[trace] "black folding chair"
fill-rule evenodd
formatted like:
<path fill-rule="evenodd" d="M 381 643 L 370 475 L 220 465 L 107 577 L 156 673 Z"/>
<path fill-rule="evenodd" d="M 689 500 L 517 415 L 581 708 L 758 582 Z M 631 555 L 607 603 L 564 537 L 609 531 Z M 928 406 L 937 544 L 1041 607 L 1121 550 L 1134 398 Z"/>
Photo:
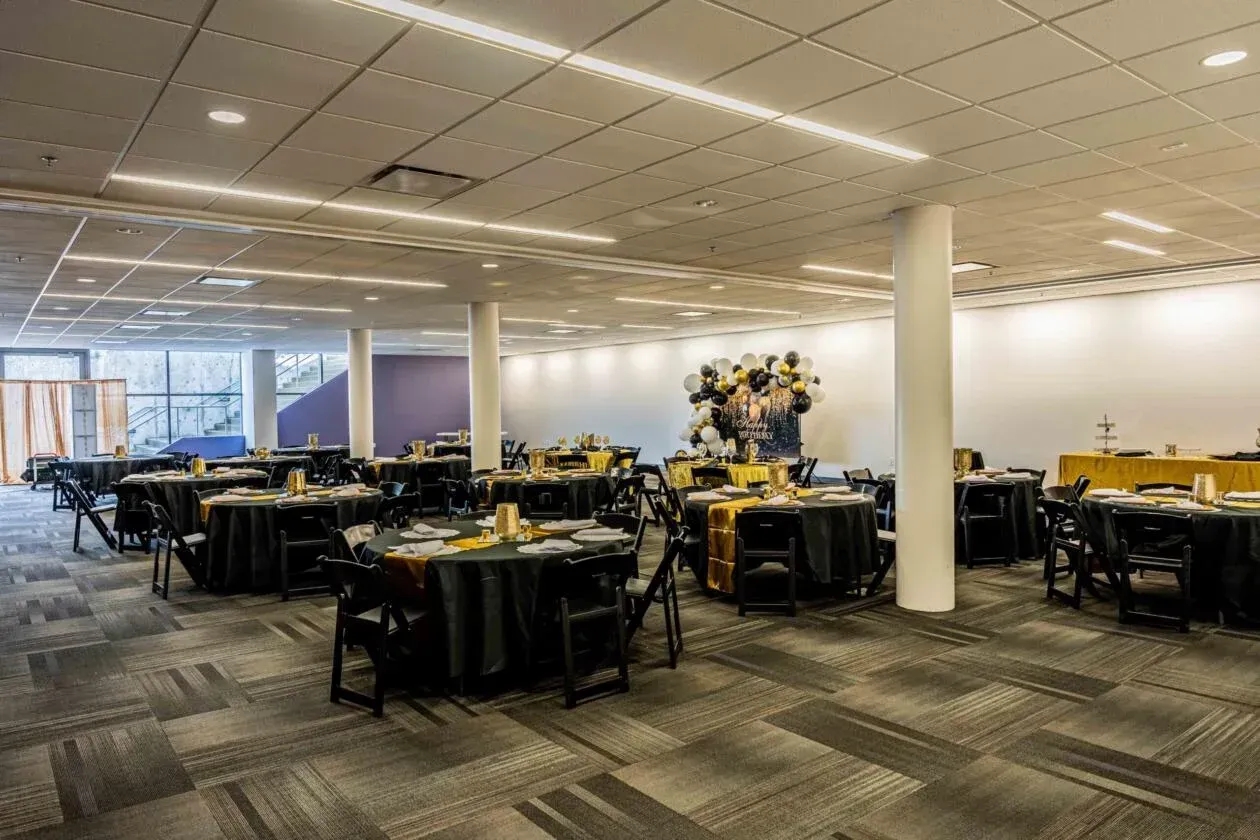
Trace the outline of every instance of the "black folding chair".
<path fill-rule="evenodd" d="M 450 478 L 443 478 L 445 511 L 449 522 L 457 515 L 463 515 L 474 511 L 477 506 L 476 496 L 468 481 Z"/>
<path fill-rule="evenodd" d="M 675 511 L 680 522 L 685 517 L 684 510 L 687 496 L 693 493 L 700 492 L 706 492 L 714 489 L 706 485 L 694 484 L 674 489 L 675 505 Z"/>
<path fill-rule="evenodd" d="M 1112 515 L 1120 549 L 1120 566 L 1118 570 L 1119 622 L 1143 622 L 1166 626 L 1173 625 L 1181 632 L 1188 632 L 1191 609 L 1191 583 L 1193 560 L 1194 529 L 1192 519 L 1187 515 L 1166 512 L 1116 511 Z M 1177 615 L 1138 610 L 1131 575 L 1135 572 L 1162 572 L 1172 574 L 1178 582 L 1180 611 Z"/>
<path fill-rule="evenodd" d="M 683 634 L 680 619 L 674 565 L 683 553 L 687 530 L 684 526 L 681 532 L 667 540 L 661 559 L 652 575 L 647 580 L 637 576 L 626 579 L 624 583 L 625 596 L 629 607 L 629 615 L 627 633 L 627 645 L 642 625 L 647 612 L 653 603 L 662 603 L 666 632 L 667 650 L 671 669 L 676 668 L 678 658 L 683 648 Z"/>
<path fill-rule="evenodd" d="M 856 480 L 860 479 L 865 480 L 870 480 L 874 478 L 873 474 L 869 468 L 862 468 L 853 470 L 843 471 L 844 479 L 851 483 Z"/>
<path fill-rule="evenodd" d="M 790 616 L 796 616 L 796 577 L 797 563 L 796 550 L 801 533 L 801 520 L 797 511 L 768 509 L 760 510 L 749 509 L 737 515 L 735 529 L 736 553 L 735 584 L 739 615 L 744 616 L 749 609 L 764 611 L 781 611 Z M 767 563 L 780 563 L 787 569 L 786 596 L 783 602 L 748 601 L 748 572 Z"/>
<path fill-rule="evenodd" d="M 1167 489 L 1189 493 L 1193 493 L 1193 488 L 1191 485 L 1168 482 L 1154 482 L 1152 483 L 1136 483 L 1134 492 L 1139 494 L 1148 491 Z"/>
<path fill-rule="evenodd" d="M 421 517 L 427 513 L 439 514 L 444 512 L 446 505 L 446 490 L 444 483 L 446 476 L 446 466 L 442 462 L 434 461 L 417 463 L 416 472 L 416 487 L 418 510 Z"/>
<path fill-rule="evenodd" d="M 127 548 L 148 552 L 154 523 L 142 504 L 150 498 L 146 484 L 122 481 L 111 484 L 111 489 L 117 501 L 114 526 L 119 553 L 124 553 Z"/>
<path fill-rule="evenodd" d="M 112 552 L 118 547 L 114 537 L 101 515 L 116 509 L 116 503 L 98 503 L 90 498 L 86 490 L 72 477 L 67 477 L 63 482 L 63 490 L 67 493 L 75 512 L 75 525 L 73 543 L 73 551 L 77 553 L 81 551 L 80 545 L 82 520 L 86 517 Z"/>
<path fill-rule="evenodd" d="M 1083 499 L 1088 488 L 1091 485 L 1092 481 L 1088 476 L 1081 474 L 1072 485 L 1078 499 Z"/>
<path fill-rule="evenodd" d="M 362 562 L 362 548 L 370 540 L 381 533 L 380 527 L 375 521 L 366 523 L 354 525 L 344 529 L 333 529 L 331 536 L 335 559 L 358 562 Z"/>
<path fill-rule="evenodd" d="M 566 708 L 574 708 L 580 698 L 616 691 L 625 692 L 629 690 L 626 613 L 624 594 L 625 583 L 637 570 L 637 557 L 628 552 L 565 560 L 561 574 L 560 613 L 565 672 L 564 691 Z M 578 689 L 576 685 L 574 630 L 576 626 L 597 623 L 612 624 L 619 675 L 613 680 L 600 682 Z"/>
<path fill-rule="evenodd" d="M 874 479 L 865 479 L 855 478 L 849 480 L 849 486 L 856 491 L 873 497 L 876 509 L 877 524 L 880 529 L 891 531 L 895 530 L 895 501 L 893 497 L 894 489 L 890 486 L 891 482 Z"/>
<path fill-rule="evenodd" d="M 644 475 L 630 475 L 618 479 L 609 505 L 597 512 L 620 513 L 637 517 L 641 516 L 641 506 L 644 482 Z"/>
<path fill-rule="evenodd" d="M 545 520 L 571 519 L 575 516 L 569 496 L 569 484 L 562 482 L 526 482 L 522 487 L 522 496 L 521 515 L 532 519 Z"/>
<path fill-rule="evenodd" d="M 378 507 L 376 513 L 376 520 L 383 529 L 394 529 L 408 527 L 412 515 L 419 516 L 419 503 L 420 497 L 416 492 L 392 498 L 383 500 Z"/>
<path fill-rule="evenodd" d="M 152 591 L 164 599 L 168 598 L 170 581 L 171 557 L 173 553 L 196 585 L 208 590 L 208 573 L 206 561 L 202 553 L 208 537 L 202 532 L 183 534 L 163 506 L 146 500 L 143 504 L 155 527 Z M 163 548 L 165 551 L 165 570 L 159 585 L 160 559 Z"/>
<path fill-rule="evenodd" d="M 692 469 L 692 480 L 697 485 L 701 485 L 708 489 L 719 489 L 730 482 L 729 473 L 725 467 L 699 466 Z"/>
<path fill-rule="evenodd" d="M 1009 567 L 1015 560 L 1017 551 L 1015 517 L 1013 503 L 1014 485 L 1007 483 L 989 482 L 985 483 L 968 483 L 963 489 L 956 511 L 956 521 L 964 558 L 968 569 L 973 568 L 976 562 L 1000 561 Z M 977 551 L 980 545 L 979 536 L 984 531 L 995 532 L 1000 553 L 982 554 Z"/>
<path fill-rule="evenodd" d="M 337 484 L 343 485 L 353 483 L 366 484 L 364 476 L 365 470 L 362 464 L 352 460 L 342 459 L 337 462 L 336 467 Z"/>
<path fill-rule="evenodd" d="M 1048 494 L 1040 501 L 1047 517 L 1048 537 L 1043 575 L 1047 582 L 1046 597 L 1058 600 L 1076 609 L 1080 609 L 1082 592 L 1086 590 L 1095 597 L 1101 598 L 1091 571 L 1095 562 L 1103 564 L 1103 569 L 1110 573 L 1107 559 L 1096 552 L 1091 541 L 1090 529 L 1079 505 L 1074 501 L 1053 498 Z M 1073 588 L 1070 593 L 1057 587 L 1059 575 L 1073 576 Z M 1066 553 L 1067 563 L 1059 564 L 1059 551 Z M 1060 488 L 1071 493 L 1071 487 Z"/>
<path fill-rule="evenodd" d="M 399 482 L 381 482 L 377 488 L 385 498 L 393 498 L 402 495 L 405 491 L 405 486 Z"/>
<path fill-rule="evenodd" d="M 632 468 L 632 474 L 642 476 L 644 480 L 641 492 L 650 501 L 653 496 L 659 501 L 672 505 L 672 501 L 665 501 L 672 494 L 666 474 L 660 467 L 654 464 L 635 464 Z M 661 524 L 655 508 L 649 502 L 649 508 L 653 514 L 653 521 L 656 526 Z"/>
<path fill-rule="evenodd" d="M 634 536 L 634 544 L 633 551 L 638 555 L 645 535 L 647 521 L 646 517 L 637 516 L 629 514 L 615 513 L 596 513 L 593 518 L 600 526 L 619 529 Z"/>
<path fill-rule="evenodd" d="M 807 464 L 802 477 L 798 483 L 802 486 L 808 488 L 812 487 L 813 474 L 819 462 L 818 457 L 811 457 L 807 459 Z"/>
<path fill-rule="evenodd" d="M 288 601 L 291 595 L 328 594 L 328 585 L 321 574 L 316 583 L 294 586 L 292 582 L 304 573 L 318 568 L 318 558 L 332 554 L 331 533 L 337 518 L 337 506 L 330 503 L 289 503 L 278 506 L 275 513 L 279 544 L 281 601 Z"/>
<path fill-rule="evenodd" d="M 1046 471 L 1033 468 L 1021 467 L 1007 467 L 1007 473 L 1027 473 L 1034 477 L 1037 481 L 1037 485 L 1041 486 L 1044 482 Z"/>
<path fill-rule="evenodd" d="M 73 510 L 74 506 L 69 494 L 65 487 L 66 480 L 74 477 L 74 471 L 73 464 L 68 460 L 50 461 L 49 468 L 53 474 L 52 510 L 56 511 L 61 510 Z"/>

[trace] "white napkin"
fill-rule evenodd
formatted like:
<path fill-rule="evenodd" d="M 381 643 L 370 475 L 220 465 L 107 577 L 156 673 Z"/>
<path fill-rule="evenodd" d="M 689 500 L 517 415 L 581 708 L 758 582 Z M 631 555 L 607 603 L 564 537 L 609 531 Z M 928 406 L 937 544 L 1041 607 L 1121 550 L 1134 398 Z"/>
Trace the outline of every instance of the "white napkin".
<path fill-rule="evenodd" d="M 230 472 L 230 468 L 228 467 L 222 466 L 213 468 L 212 472 L 216 474 L 222 474 Z"/>
<path fill-rule="evenodd" d="M 632 535 L 626 533 L 618 529 L 612 528 L 594 528 L 580 531 L 572 535 L 572 539 L 584 542 L 601 542 L 625 539 L 629 539 Z"/>
<path fill-rule="evenodd" d="M 1147 495 L 1156 496 L 1167 496 L 1171 497 L 1178 496 L 1187 496 L 1190 494 L 1186 491 L 1170 487 L 1165 487 L 1161 488 L 1149 488 L 1142 491 L 1140 495 L 1147 496 Z"/>
<path fill-rule="evenodd" d="M 727 501 L 731 498 L 716 491 L 702 491 L 692 493 L 687 496 L 687 500 L 710 501 Z"/>
<path fill-rule="evenodd" d="M 362 491 L 367 489 L 366 485 L 362 483 L 350 483 L 352 484 L 342 485 L 339 489 L 343 490 L 347 490 L 354 489 L 352 490 Z"/>
<path fill-rule="evenodd" d="M 1103 488 L 1089 491 L 1089 495 L 1106 498 L 1107 497 L 1119 497 L 1132 495 L 1127 491 L 1109 488 Z"/>
<path fill-rule="evenodd" d="M 1135 495 L 1125 495 L 1123 496 L 1111 496 L 1105 497 L 1105 501 L 1113 503 L 1124 504 L 1149 505 L 1155 505 L 1154 501 L 1146 497 Z"/>
<path fill-rule="evenodd" d="M 746 488 L 740 488 L 726 483 L 721 489 L 722 492 L 729 494 L 741 494 L 749 492 Z"/>
<path fill-rule="evenodd" d="M 544 523 L 539 526 L 549 530 L 577 530 L 590 528 L 596 526 L 597 522 L 593 519 L 583 519 L 577 520 L 563 519 L 554 522 Z"/>
<path fill-rule="evenodd" d="M 967 475 L 962 478 L 961 481 L 972 483 L 987 483 L 992 481 L 993 479 L 984 475 Z"/>
<path fill-rule="evenodd" d="M 824 493 L 819 498 L 824 501 L 832 502 L 855 501 L 863 497 L 859 494 L 851 493 L 844 494 L 834 493 Z"/>
<path fill-rule="evenodd" d="M 231 495 L 225 493 L 216 495 L 203 500 L 203 501 L 213 503 L 231 502 L 240 500 L 243 497 L 236 495 Z"/>
<path fill-rule="evenodd" d="M 1176 509 L 1198 511 L 1214 511 L 1215 508 L 1188 500 L 1183 500 L 1169 507 Z"/>
<path fill-rule="evenodd" d="M 518 552 L 528 554 L 551 554 L 572 551 L 582 548 L 579 544 L 568 539 L 547 539 L 540 543 L 529 543 L 518 546 Z"/>
<path fill-rule="evenodd" d="M 260 494 L 259 490 L 252 488 L 235 487 L 237 488 L 228 488 L 223 491 L 226 494 L 234 496 L 247 496 Z"/>
<path fill-rule="evenodd" d="M 354 497 L 360 494 L 361 490 L 352 486 L 348 486 L 337 489 L 331 494 L 338 497 Z"/>
<path fill-rule="evenodd" d="M 431 540 L 436 539 L 440 540 L 458 536 L 459 532 L 455 529 L 443 529 L 437 528 L 424 524 L 417 524 L 410 530 L 402 532 L 400 536 L 407 539 L 426 540 Z"/>
<path fill-rule="evenodd" d="M 494 516 L 488 516 L 476 521 L 476 524 L 485 528 L 494 528 L 497 524 Z M 523 518 L 519 520 L 519 524 L 522 529 L 531 524 L 529 519 Z"/>
<path fill-rule="evenodd" d="M 1025 472 L 1009 472 L 994 476 L 999 479 L 1020 480 L 1033 478 L 1032 474 Z"/>
<path fill-rule="evenodd" d="M 802 504 L 800 501 L 792 499 L 785 495 L 777 495 L 761 503 L 763 506 L 785 506 L 798 505 Z"/>
<path fill-rule="evenodd" d="M 398 555 L 411 558 L 441 556 L 460 552 L 462 549 L 456 546 L 447 545 L 440 540 L 430 540 L 425 542 L 404 544 L 389 548 L 389 551 Z"/>
<path fill-rule="evenodd" d="M 1260 501 L 1260 491 L 1232 491 L 1225 494 L 1224 499 L 1231 501 Z"/>

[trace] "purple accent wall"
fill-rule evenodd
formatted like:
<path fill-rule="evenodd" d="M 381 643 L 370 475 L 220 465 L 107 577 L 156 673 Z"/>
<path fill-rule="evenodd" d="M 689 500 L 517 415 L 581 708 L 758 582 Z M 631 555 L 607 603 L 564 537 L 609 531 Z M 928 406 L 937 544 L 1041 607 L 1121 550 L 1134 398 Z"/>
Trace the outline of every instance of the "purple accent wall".
<path fill-rule="evenodd" d="M 469 379 L 467 359 L 460 357 L 373 355 L 374 429 L 375 452 L 379 455 L 401 454 L 406 443 L 413 439 L 436 440 L 436 432 L 451 431 L 469 427 Z M 309 432 L 317 432 L 323 445 L 348 443 L 348 375 L 343 373 L 326 382 L 278 412 L 278 436 L 280 446 L 303 445 Z"/>
<path fill-rule="evenodd" d="M 169 452 L 186 452 L 199 455 L 204 458 L 217 458 L 244 455 L 246 450 L 244 435 L 226 435 L 224 436 L 190 436 L 181 438 L 161 450 L 162 453 Z"/>

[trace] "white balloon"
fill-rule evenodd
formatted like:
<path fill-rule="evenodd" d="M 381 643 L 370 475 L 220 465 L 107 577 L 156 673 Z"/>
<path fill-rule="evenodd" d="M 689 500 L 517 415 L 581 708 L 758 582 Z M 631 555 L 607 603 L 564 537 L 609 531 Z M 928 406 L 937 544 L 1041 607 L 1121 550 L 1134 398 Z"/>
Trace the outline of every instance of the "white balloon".
<path fill-rule="evenodd" d="M 766 368 L 766 362 L 768 355 L 763 353 L 757 356 L 757 367 L 762 368 Z"/>
<path fill-rule="evenodd" d="M 826 392 L 821 386 L 813 385 L 812 387 L 819 389 L 812 396 L 813 403 L 818 404 L 824 402 L 826 398 Z"/>
<path fill-rule="evenodd" d="M 703 440 L 706 444 L 711 444 L 720 439 L 720 434 L 716 427 L 712 426 L 705 426 L 700 433 Z"/>
<path fill-rule="evenodd" d="M 730 377 L 733 371 L 733 363 L 728 358 L 719 358 L 714 365 L 715 368 L 721 376 Z"/>
<path fill-rule="evenodd" d="M 779 377 L 773 375 L 770 379 L 770 388 L 772 391 L 780 389 L 782 386 Z"/>
<path fill-rule="evenodd" d="M 749 353 L 744 353 L 740 360 L 740 363 L 744 369 L 749 370 L 758 366 L 758 358 L 755 354 Z"/>
<path fill-rule="evenodd" d="M 691 427 L 689 427 L 679 432 L 678 436 L 679 440 L 685 442 L 689 442 L 692 434 Z"/>
<path fill-rule="evenodd" d="M 807 382 L 812 381 L 812 370 L 807 368 L 798 367 L 797 372 L 800 376 L 802 380 L 807 381 Z"/>
<path fill-rule="evenodd" d="M 812 398 L 816 397 L 818 392 L 822 390 L 820 385 L 809 383 L 806 387 L 805 393 Z"/>
<path fill-rule="evenodd" d="M 690 393 L 695 393 L 700 391 L 703 386 L 703 379 L 698 373 L 691 373 L 684 378 L 683 385 L 684 389 Z"/>
<path fill-rule="evenodd" d="M 809 357 L 805 356 L 801 357 L 796 367 L 798 371 L 807 370 L 813 370 L 814 366 L 814 360 Z"/>
<path fill-rule="evenodd" d="M 712 416 L 712 409 L 708 407 L 704 407 L 697 413 L 700 420 L 709 420 Z"/>

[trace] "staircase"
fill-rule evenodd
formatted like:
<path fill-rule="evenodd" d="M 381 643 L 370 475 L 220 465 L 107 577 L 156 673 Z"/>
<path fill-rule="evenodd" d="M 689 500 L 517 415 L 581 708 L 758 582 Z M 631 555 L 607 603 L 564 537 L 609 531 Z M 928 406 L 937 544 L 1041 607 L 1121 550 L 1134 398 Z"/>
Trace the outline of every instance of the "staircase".
<path fill-rule="evenodd" d="M 277 410 L 283 409 L 321 384 L 346 370 L 346 360 L 340 356 L 313 354 L 289 354 L 277 357 Z"/>

